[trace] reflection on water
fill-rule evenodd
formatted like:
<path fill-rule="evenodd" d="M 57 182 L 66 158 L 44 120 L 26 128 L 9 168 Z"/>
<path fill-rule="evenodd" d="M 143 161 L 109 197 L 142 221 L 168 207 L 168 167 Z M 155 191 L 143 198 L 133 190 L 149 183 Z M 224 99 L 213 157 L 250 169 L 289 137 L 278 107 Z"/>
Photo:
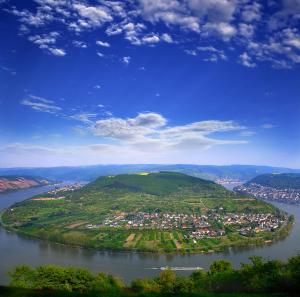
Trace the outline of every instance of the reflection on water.
<path fill-rule="evenodd" d="M 151 277 L 156 275 L 160 271 L 147 269 L 153 267 L 162 267 L 166 266 L 179 267 L 190 267 L 199 266 L 207 269 L 213 261 L 217 259 L 226 259 L 231 261 L 234 266 L 238 266 L 242 262 L 247 262 L 250 256 L 257 255 L 267 258 L 272 258 L 285 259 L 300 252 L 300 207 L 296 205 L 286 205 L 278 203 L 272 203 L 276 206 L 295 216 L 295 225 L 290 235 L 285 239 L 268 246 L 248 247 L 231 248 L 224 252 L 216 254 L 199 254 L 193 255 L 171 254 L 163 255 L 147 253 L 114 252 L 108 251 L 99 251 L 66 246 L 32 239 L 14 234 L 0 228 L 0 255 L 1 259 L 0 272 L 0 284 L 5 284 L 9 281 L 6 273 L 13 267 L 19 264 L 26 264 L 34 266 L 51 263 L 66 266 L 78 266 L 85 267 L 96 272 L 102 271 L 121 276 L 127 281 L 140 277 Z M 29 189 L 7 194 L 0 194 L 0 209 L 5 208 L 16 202 L 21 201 L 39 193 L 46 191 L 49 187 Z M 177 273 L 185 275 L 190 274 L 190 271 L 181 271 Z"/>

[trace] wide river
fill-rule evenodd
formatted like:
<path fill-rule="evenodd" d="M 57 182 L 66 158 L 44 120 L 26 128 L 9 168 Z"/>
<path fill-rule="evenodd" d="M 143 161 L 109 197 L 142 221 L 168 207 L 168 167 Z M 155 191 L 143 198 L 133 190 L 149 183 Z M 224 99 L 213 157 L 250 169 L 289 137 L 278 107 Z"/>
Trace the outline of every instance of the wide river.
<path fill-rule="evenodd" d="M 285 259 L 300 252 L 300 206 L 275 203 L 273 204 L 295 216 L 295 225 L 290 235 L 286 238 L 271 245 L 260 247 L 255 247 L 239 249 L 232 249 L 228 252 L 224 253 L 187 255 L 161 255 L 146 253 L 113 252 L 89 250 L 60 245 L 22 237 L 7 231 L 0 227 L 0 284 L 7 284 L 9 280 L 7 272 L 15 266 L 21 264 L 26 264 L 34 266 L 51 263 L 66 266 L 77 266 L 84 267 L 96 272 L 102 271 L 108 273 L 120 276 L 127 282 L 139 277 L 154 276 L 161 270 L 157 269 L 164 266 L 177 267 L 192 267 L 199 266 L 207 269 L 213 261 L 217 259 L 226 259 L 231 261 L 236 268 L 242 262 L 247 262 L 249 257 L 255 255 L 261 256 L 268 259 L 274 258 L 279 259 Z M 47 191 L 50 187 L 40 187 L 4 194 L 0 194 L 0 210 L 8 207 L 14 203 L 18 202 L 40 193 Z M 183 274 L 189 274 L 191 271 L 179 271 Z"/>

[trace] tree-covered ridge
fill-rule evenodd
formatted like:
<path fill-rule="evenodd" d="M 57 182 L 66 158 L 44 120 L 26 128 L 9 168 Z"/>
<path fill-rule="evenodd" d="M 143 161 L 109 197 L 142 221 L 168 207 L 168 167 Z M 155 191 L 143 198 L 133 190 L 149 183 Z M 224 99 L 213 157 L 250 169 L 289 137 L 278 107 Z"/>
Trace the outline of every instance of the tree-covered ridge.
<path fill-rule="evenodd" d="M 98 249 L 128 250 L 137 251 L 194 253 L 203 252 L 223 251 L 232 246 L 255 244 L 261 244 L 286 235 L 292 224 L 292 220 L 288 221 L 287 216 L 271 205 L 261 201 L 234 193 L 215 183 L 186 175 L 181 173 L 167 172 L 149 173 L 131 174 L 102 177 L 80 189 L 70 190 L 54 190 L 16 204 L 7 209 L 2 216 L 2 221 L 5 227 L 27 235 L 56 242 Z"/>
<path fill-rule="evenodd" d="M 214 183 L 214 182 L 191 176 L 181 173 L 163 171 L 158 173 L 123 174 L 114 176 L 101 177 L 87 185 L 83 190 L 88 191 L 119 190 L 131 192 L 141 192 L 146 194 L 163 196 L 161 195 L 169 195 L 179 191 L 188 190 L 194 193 L 200 193 L 205 194 L 205 192 L 209 192 L 224 196 L 231 197 L 235 195 L 221 186 Z"/>
<path fill-rule="evenodd" d="M 250 263 L 244 264 L 242 263 L 239 269 L 234 269 L 229 261 L 223 260 L 218 260 L 212 263 L 208 271 L 199 269 L 195 271 L 188 277 L 179 276 L 172 269 L 162 270 L 158 276 L 153 278 L 137 279 L 126 285 L 120 278 L 102 273 L 95 274 L 85 269 L 72 267 L 66 268 L 53 265 L 48 265 L 32 268 L 24 265 L 18 266 L 9 273 L 11 280 L 10 285 L 15 288 L 34 289 L 42 290 L 40 292 L 47 290 L 52 297 L 57 290 L 59 296 L 71 296 L 70 293 L 77 293 L 81 296 L 199 296 L 208 296 L 205 294 L 211 294 L 230 293 L 241 294 L 240 296 L 251 293 L 265 294 L 269 296 L 273 293 L 283 294 L 279 296 L 298 296 L 300 288 L 299 280 L 300 278 L 300 256 L 290 257 L 286 263 L 278 260 L 271 260 L 265 261 L 263 258 L 254 256 L 250 258 Z M 59 295 L 64 291 L 66 295 Z"/>
<path fill-rule="evenodd" d="M 285 189 L 289 188 L 294 189 L 300 189 L 300 174 L 298 173 L 283 173 L 281 174 L 266 174 L 260 175 L 254 178 L 247 183 L 248 184 L 254 183 L 257 184 L 268 187 L 271 187 L 279 189 Z"/>

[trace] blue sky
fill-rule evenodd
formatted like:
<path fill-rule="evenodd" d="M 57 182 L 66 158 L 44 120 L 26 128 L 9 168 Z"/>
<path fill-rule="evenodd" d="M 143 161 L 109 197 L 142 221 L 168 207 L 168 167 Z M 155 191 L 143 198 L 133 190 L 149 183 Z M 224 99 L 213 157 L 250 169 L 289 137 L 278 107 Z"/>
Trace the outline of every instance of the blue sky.
<path fill-rule="evenodd" d="M 76 165 L 120 163 L 183 163 L 206 164 L 258 164 L 295 167 L 300 167 L 300 30 L 300 0 L 269 1 L 225 0 L 170 0 L 94 1 L 41 0 L 27 1 L 0 0 L 0 85 L 0 167 Z"/>

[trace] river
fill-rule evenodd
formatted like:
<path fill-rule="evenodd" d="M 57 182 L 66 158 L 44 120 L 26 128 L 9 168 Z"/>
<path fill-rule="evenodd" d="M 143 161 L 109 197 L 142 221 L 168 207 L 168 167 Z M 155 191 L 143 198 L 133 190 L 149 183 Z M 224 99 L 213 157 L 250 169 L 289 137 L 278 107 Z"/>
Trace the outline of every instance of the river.
<path fill-rule="evenodd" d="M 7 231 L 0 227 L 0 256 L 1 260 L 0 271 L 0 284 L 7 284 L 9 280 L 7 272 L 18 264 L 27 264 L 33 266 L 51 263 L 66 266 L 78 266 L 87 268 L 95 272 L 104 272 L 113 274 L 122 277 L 126 282 L 130 282 L 134 278 L 155 276 L 160 270 L 151 268 L 159 268 L 163 266 L 182 267 L 192 267 L 199 266 L 207 269 L 213 261 L 217 259 L 226 259 L 231 261 L 236 268 L 242 262 L 247 262 L 249 257 L 255 255 L 261 256 L 267 259 L 285 259 L 300 252 L 300 205 L 288 205 L 280 203 L 272 203 L 276 206 L 295 216 L 295 224 L 290 235 L 286 238 L 271 245 L 259 247 L 232 249 L 228 252 L 224 253 L 185 255 L 161 255 L 146 253 L 114 252 L 100 251 L 90 250 L 49 243 L 38 240 L 22 237 Z M 8 207 L 13 204 L 50 189 L 49 186 L 16 191 L 6 194 L 0 194 L 0 210 Z M 186 275 L 191 273 L 191 271 L 180 271 L 179 273 Z"/>

